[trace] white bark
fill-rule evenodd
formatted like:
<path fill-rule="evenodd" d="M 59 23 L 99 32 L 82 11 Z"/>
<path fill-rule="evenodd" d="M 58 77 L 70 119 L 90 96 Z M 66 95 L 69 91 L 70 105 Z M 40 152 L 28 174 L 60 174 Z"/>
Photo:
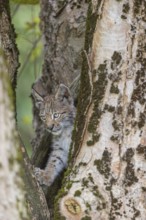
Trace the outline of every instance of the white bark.
<path fill-rule="evenodd" d="M 0 147 L 0 220 L 13 220 L 28 219 L 26 207 L 26 204 L 24 190 L 24 185 L 21 177 L 22 171 L 20 161 L 22 162 L 21 154 L 19 151 L 20 147 L 18 146 L 18 142 L 16 130 L 13 101 L 12 102 L 13 96 L 10 80 L 8 74 L 7 66 L 2 54 L 2 50 L 1 48 L 0 63 L 0 138 L 1 142 Z"/>
<path fill-rule="evenodd" d="M 145 38 L 144 1 L 142 1 L 137 13 L 137 5 L 131 0 L 129 2 L 125 1 L 106 0 L 101 2 L 100 7 L 96 8 L 98 1 L 94 1 L 93 10 L 97 10 L 100 17 L 97 21 L 93 39 L 92 48 L 90 57 L 92 69 L 96 70 L 96 74 L 92 75 L 91 89 L 92 101 L 86 114 L 87 122 L 84 128 L 85 130 L 81 144 L 81 148 L 69 178 L 68 182 L 72 183 L 69 190 L 67 186 L 67 180 L 64 188 L 67 195 L 60 199 L 59 204 L 59 209 L 62 215 L 68 220 L 78 220 L 83 218 L 105 220 L 112 219 L 121 220 L 130 219 L 145 220 L 146 216 L 146 204 L 145 200 L 146 192 L 146 182 L 145 178 L 146 168 L 146 132 L 145 115 L 146 111 L 145 104 L 146 93 L 145 88 L 145 82 L 146 78 L 145 69 L 145 51 L 144 46 L 146 42 Z M 99 123 L 95 123 L 96 128 L 93 132 L 88 126 L 94 122 L 92 118 L 97 120 L 100 119 Z M 95 135 L 100 135 L 99 140 L 93 140 Z M 103 97 L 99 96 L 101 88 L 103 91 Z M 95 116 L 100 112 L 99 118 Z M 94 94 L 97 94 L 97 101 Z M 103 87 L 99 86 L 103 83 Z M 125 7 L 128 12 L 125 12 Z"/>

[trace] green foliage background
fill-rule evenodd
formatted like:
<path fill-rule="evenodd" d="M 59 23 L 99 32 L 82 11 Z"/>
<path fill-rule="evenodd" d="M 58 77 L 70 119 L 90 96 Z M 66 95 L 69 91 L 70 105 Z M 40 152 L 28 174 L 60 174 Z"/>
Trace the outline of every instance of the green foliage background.
<path fill-rule="evenodd" d="M 22 5 L 11 2 L 11 12 L 12 20 L 17 36 L 16 40 L 19 51 L 19 57 L 20 67 L 18 72 L 17 87 L 16 93 L 17 95 L 16 103 L 17 105 L 17 114 L 18 128 L 22 137 L 24 143 L 28 151 L 29 155 L 31 154 L 31 146 L 30 142 L 33 136 L 32 119 L 32 105 L 30 96 L 31 92 L 31 88 L 32 84 L 38 77 L 40 73 L 42 64 L 42 49 L 41 34 L 39 28 L 39 12 L 40 10 L 39 5 Z"/>

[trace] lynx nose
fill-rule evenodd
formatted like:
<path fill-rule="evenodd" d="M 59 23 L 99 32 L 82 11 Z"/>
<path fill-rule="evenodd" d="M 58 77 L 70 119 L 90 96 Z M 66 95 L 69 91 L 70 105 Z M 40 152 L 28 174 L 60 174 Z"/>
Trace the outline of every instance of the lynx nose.
<path fill-rule="evenodd" d="M 47 127 L 50 131 L 53 130 L 54 126 L 54 124 L 52 124 Z"/>

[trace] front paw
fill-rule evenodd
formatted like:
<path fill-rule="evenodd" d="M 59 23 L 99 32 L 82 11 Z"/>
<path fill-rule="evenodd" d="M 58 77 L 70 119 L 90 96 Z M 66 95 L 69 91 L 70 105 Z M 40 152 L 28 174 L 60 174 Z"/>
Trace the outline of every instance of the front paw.
<path fill-rule="evenodd" d="M 34 172 L 37 179 L 40 185 L 45 185 L 49 186 L 53 183 L 52 182 L 49 177 L 45 171 L 46 170 L 43 170 L 39 168 L 35 167 L 37 168 L 34 168 Z"/>

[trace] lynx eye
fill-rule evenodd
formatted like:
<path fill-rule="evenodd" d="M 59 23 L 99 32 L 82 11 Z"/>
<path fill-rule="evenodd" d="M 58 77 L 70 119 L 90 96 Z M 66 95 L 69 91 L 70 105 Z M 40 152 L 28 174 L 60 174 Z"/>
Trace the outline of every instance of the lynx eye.
<path fill-rule="evenodd" d="M 54 113 L 53 115 L 54 119 L 58 119 L 60 116 L 60 114 L 58 113 Z"/>

